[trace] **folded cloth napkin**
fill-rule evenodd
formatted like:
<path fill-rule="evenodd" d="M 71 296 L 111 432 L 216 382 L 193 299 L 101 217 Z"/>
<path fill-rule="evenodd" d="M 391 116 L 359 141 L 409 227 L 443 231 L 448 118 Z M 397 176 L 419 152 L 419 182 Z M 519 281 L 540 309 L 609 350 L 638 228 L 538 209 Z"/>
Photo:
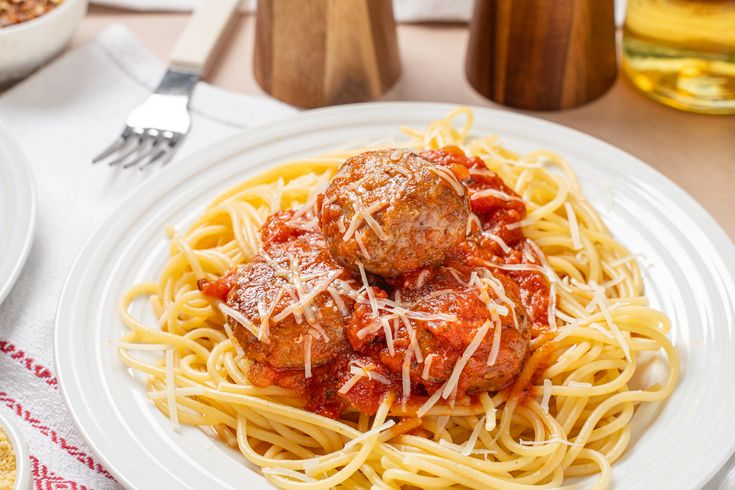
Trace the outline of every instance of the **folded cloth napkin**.
<path fill-rule="evenodd" d="M 115 481 L 77 434 L 65 407 L 54 372 L 53 347 L 55 310 L 65 276 L 86 238 L 128 191 L 155 171 L 117 170 L 104 165 L 92 166 L 91 159 L 117 136 L 127 113 L 148 96 L 166 68 L 123 27 L 114 25 L 102 33 L 91 43 L 69 52 L 31 77 L 0 96 L 0 119 L 16 136 L 31 163 L 38 191 L 38 216 L 35 240 L 26 266 L 13 291 L 0 307 L 0 410 L 17 419 L 30 448 L 37 488 L 117 488 Z M 295 110 L 274 100 L 229 93 L 200 82 L 192 99 L 192 129 L 175 158 L 181 158 L 197 148 L 264 120 L 290 114 Z"/>

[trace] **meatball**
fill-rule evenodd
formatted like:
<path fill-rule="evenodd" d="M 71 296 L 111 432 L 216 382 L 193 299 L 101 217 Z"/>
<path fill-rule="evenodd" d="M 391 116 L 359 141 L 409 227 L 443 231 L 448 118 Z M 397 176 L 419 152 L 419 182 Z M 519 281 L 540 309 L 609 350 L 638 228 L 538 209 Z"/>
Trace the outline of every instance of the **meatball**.
<path fill-rule="evenodd" d="M 401 290 L 402 298 L 413 315 L 426 315 L 430 320 L 411 319 L 410 322 L 423 362 L 418 362 L 406 325 L 401 325 L 395 335 L 395 354 L 391 355 L 387 348 L 380 352 L 381 362 L 394 372 L 400 373 L 404 358 L 408 351 L 412 351 L 410 374 L 412 383 L 424 385 L 428 392 L 433 392 L 450 378 L 457 362 L 462 356 L 479 331 L 488 320 L 492 322 L 479 345 L 463 369 L 458 384 L 458 396 L 469 393 L 500 390 L 511 384 L 521 371 L 530 339 L 526 312 L 521 303 L 519 290 L 513 281 L 501 274 L 493 276 L 485 269 L 477 277 L 493 283 L 481 289 L 475 284 L 467 285 L 472 276 L 469 269 L 463 272 L 456 269 L 441 269 L 417 271 L 406 276 Z M 497 325 L 496 320 L 500 323 L 500 343 L 495 360 L 491 360 Z M 490 314 L 489 300 L 496 302 L 498 314 Z"/>
<path fill-rule="evenodd" d="M 362 153 L 345 161 L 321 197 L 318 204 L 321 228 L 328 247 L 336 261 L 355 272 L 361 263 L 367 271 L 383 277 L 391 277 L 429 265 L 439 263 L 446 252 L 464 238 L 469 212 L 469 199 L 466 189 L 447 168 L 435 165 L 413 153 L 403 150 L 382 150 Z"/>
<path fill-rule="evenodd" d="M 315 233 L 308 233 L 286 242 L 274 242 L 252 261 L 237 270 L 233 287 L 227 298 L 227 306 L 242 314 L 249 323 L 250 329 L 228 314 L 228 322 L 247 358 L 274 368 L 305 368 L 306 342 L 310 342 L 311 365 L 315 367 L 326 363 L 333 359 L 344 345 L 345 340 L 343 329 L 351 315 L 354 302 L 347 293 L 354 281 L 347 272 L 333 261 L 320 236 Z M 303 302 L 306 307 L 282 314 L 285 309 L 291 308 L 303 297 L 307 297 L 317 287 L 322 291 Z M 251 330 L 261 335 L 259 339 Z"/>

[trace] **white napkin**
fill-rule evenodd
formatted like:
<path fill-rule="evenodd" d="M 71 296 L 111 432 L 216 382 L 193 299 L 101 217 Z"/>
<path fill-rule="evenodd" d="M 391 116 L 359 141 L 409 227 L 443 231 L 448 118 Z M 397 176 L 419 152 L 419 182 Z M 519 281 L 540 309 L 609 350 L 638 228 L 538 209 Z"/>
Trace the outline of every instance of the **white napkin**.
<path fill-rule="evenodd" d="M 0 409 L 19 422 L 32 454 L 37 488 L 77 488 L 73 484 L 97 489 L 116 488 L 116 484 L 75 431 L 57 386 L 54 370 L 53 345 L 55 309 L 65 276 L 85 240 L 125 194 L 155 171 L 116 170 L 103 165 L 91 166 L 91 159 L 117 136 L 127 113 L 147 96 L 161 77 L 164 67 L 122 26 L 112 26 L 87 45 L 69 52 L 22 83 L 0 96 L 0 118 L 15 134 L 32 165 L 38 192 L 38 218 L 35 240 L 28 262 L 11 294 L 0 307 Z M 180 158 L 199 147 L 263 120 L 293 113 L 294 109 L 273 100 L 229 93 L 200 82 L 192 100 L 193 116 L 192 129 L 175 158 Z"/>

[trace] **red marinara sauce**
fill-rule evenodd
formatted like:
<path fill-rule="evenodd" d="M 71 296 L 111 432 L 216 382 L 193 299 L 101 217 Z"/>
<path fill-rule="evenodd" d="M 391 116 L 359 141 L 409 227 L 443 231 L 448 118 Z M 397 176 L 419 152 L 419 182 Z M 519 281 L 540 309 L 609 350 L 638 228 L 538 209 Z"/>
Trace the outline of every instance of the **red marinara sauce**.
<path fill-rule="evenodd" d="M 526 216 L 526 208 L 524 202 L 499 176 L 487 168 L 482 159 L 478 157 L 467 157 L 461 149 L 455 146 L 449 146 L 444 148 L 421 153 L 422 157 L 437 164 L 448 166 L 453 170 L 458 167 L 466 169 L 469 174 L 461 181 L 469 189 L 472 211 L 477 217 L 482 228 L 454 251 L 448 260 L 460 263 L 482 266 L 488 262 L 497 266 L 527 264 L 540 265 L 541 260 L 529 245 L 518 223 Z M 501 270 L 516 282 L 520 290 L 522 301 L 529 315 L 532 328 L 532 338 L 543 334 L 549 330 L 548 312 L 550 289 L 548 279 L 543 273 L 533 270 Z M 461 175 L 455 172 L 459 179 Z"/>
<path fill-rule="evenodd" d="M 232 269 L 222 276 L 212 281 L 205 279 L 199 280 L 197 284 L 199 289 L 206 295 L 210 297 L 215 298 L 221 301 L 225 301 L 230 291 L 233 287 L 237 269 Z"/>
<path fill-rule="evenodd" d="M 521 302 L 527 311 L 532 339 L 548 331 L 549 284 L 545 275 L 537 270 L 503 270 L 501 266 L 523 264 L 541 265 L 541 261 L 528 244 L 518 223 L 526 214 L 525 205 L 518 195 L 477 157 L 467 157 L 459 147 L 450 147 L 423 152 L 420 156 L 439 165 L 447 166 L 469 191 L 472 211 L 476 217 L 468 227 L 471 231 L 467 239 L 448 254 L 443 265 L 469 270 L 474 267 L 485 267 L 507 277 L 517 285 Z M 247 377 L 256 386 L 276 385 L 297 390 L 303 396 L 307 410 L 334 418 L 351 408 L 369 415 L 374 414 L 383 399 L 392 392 L 400 400 L 402 391 L 402 379 L 393 360 L 385 358 L 386 339 L 381 329 L 362 339 L 355 338 L 355 332 L 370 325 L 369 308 L 358 304 L 351 313 L 352 317 L 343 340 L 328 363 L 312 367 L 312 376 L 306 379 L 303 369 L 279 369 L 264 363 L 251 361 Z M 322 242 L 321 230 L 294 228 L 290 223 L 294 217 L 294 211 L 273 213 L 260 230 L 265 251 L 273 244 L 286 244 L 306 234 L 311 242 Z M 399 402 L 394 405 L 393 413 L 411 415 L 441 384 L 418 380 L 411 376 L 411 394 L 404 408 Z M 207 295 L 225 302 L 235 283 L 236 269 L 213 281 L 200 281 L 199 288 Z M 531 375 L 525 370 L 508 389 L 522 401 L 529 396 L 539 369 L 534 369 Z M 387 282 L 372 276 L 369 281 L 377 297 L 394 298 L 396 281 Z M 359 378 L 347 391 L 341 389 L 354 377 L 355 368 L 364 368 L 374 374 Z M 396 337 L 394 344 L 397 352 L 406 352 L 409 348 L 408 339 Z M 416 359 L 412 359 L 411 372 L 416 370 Z M 437 360 L 434 368 L 441 368 L 442 360 Z M 436 273 L 426 269 L 428 275 Z"/>

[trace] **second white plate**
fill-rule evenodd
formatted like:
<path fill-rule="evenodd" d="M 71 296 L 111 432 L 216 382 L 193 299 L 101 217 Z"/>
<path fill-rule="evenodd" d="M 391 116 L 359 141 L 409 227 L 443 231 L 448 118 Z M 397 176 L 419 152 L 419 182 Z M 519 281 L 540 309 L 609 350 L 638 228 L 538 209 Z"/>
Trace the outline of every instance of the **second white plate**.
<path fill-rule="evenodd" d="M 397 136 L 402 125 L 423 129 L 429 121 L 445 116 L 453 107 L 440 104 L 400 103 L 347 106 L 309 112 L 233 136 L 161 172 L 132 194 L 91 238 L 69 275 L 59 306 L 56 329 L 56 362 L 59 378 L 69 409 L 85 438 L 115 476 L 128 487 L 139 489 L 176 488 L 249 488 L 268 484 L 241 456 L 190 427 L 173 432 L 169 421 L 147 401 L 142 381 L 127 371 L 117 357 L 114 343 L 125 330 L 116 311 L 123 292 L 133 283 L 156 278 L 165 259 L 168 245 L 163 232 L 166 222 L 184 230 L 208 201 L 229 186 L 276 163 Z M 495 110 L 476 109 L 474 134 L 498 133 L 506 146 L 521 152 L 544 147 L 565 155 L 579 176 L 584 190 L 604 218 L 615 236 L 634 252 L 643 254 L 647 293 L 653 306 L 665 311 L 673 320 L 672 339 L 681 355 L 684 376 L 668 402 L 638 410 L 633 420 L 633 442 L 622 459 L 613 466 L 614 486 L 627 489 L 670 488 L 699 488 L 715 474 L 735 448 L 735 399 L 726 387 L 735 385 L 735 312 L 731 301 L 735 294 L 735 251 L 728 237 L 695 201 L 662 175 L 623 151 L 573 130 L 529 117 Z M 647 366 L 643 376 L 647 382 L 659 376 L 658 365 Z M 144 304 L 133 313 L 144 315 Z"/>
<path fill-rule="evenodd" d="M 35 195 L 35 187 L 30 166 L 25 157 L 7 129 L 0 125 L 0 304 L 4 300 L 20 274 L 31 247 L 34 229 L 36 208 Z"/>

